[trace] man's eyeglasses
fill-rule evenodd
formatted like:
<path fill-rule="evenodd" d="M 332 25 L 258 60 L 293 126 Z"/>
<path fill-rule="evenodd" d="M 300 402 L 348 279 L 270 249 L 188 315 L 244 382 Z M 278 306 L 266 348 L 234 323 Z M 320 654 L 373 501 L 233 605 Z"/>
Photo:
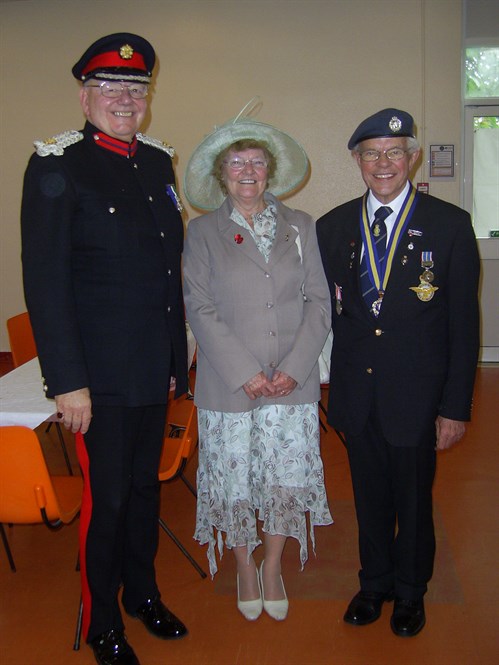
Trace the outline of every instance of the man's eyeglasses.
<path fill-rule="evenodd" d="M 148 94 L 148 85 L 137 83 L 133 83 L 129 85 L 124 85 L 119 82 L 106 82 L 106 81 L 99 84 L 88 84 L 84 87 L 92 87 L 99 88 L 101 93 L 104 97 L 118 99 L 126 89 L 132 99 L 144 99 Z"/>
<path fill-rule="evenodd" d="M 256 170 L 261 170 L 266 169 L 268 165 L 266 161 L 260 158 L 244 160 L 240 158 L 234 158 L 223 162 L 235 171 L 239 171 L 243 169 L 247 164 L 251 164 L 252 167 Z"/>
<path fill-rule="evenodd" d="M 403 158 L 405 153 L 409 151 L 401 148 L 395 147 L 383 151 L 371 150 L 366 150 L 359 152 L 361 159 L 366 162 L 373 162 L 378 161 L 382 154 L 386 156 L 390 161 L 397 161 Z"/>

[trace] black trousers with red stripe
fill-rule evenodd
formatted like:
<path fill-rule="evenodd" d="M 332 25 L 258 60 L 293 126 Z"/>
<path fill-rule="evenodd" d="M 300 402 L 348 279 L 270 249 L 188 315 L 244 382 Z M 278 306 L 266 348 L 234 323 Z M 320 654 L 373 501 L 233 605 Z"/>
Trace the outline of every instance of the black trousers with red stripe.
<path fill-rule="evenodd" d="M 77 451 L 84 478 L 84 486 L 80 525 L 80 549 L 83 607 L 83 635 L 88 642 L 105 631 L 124 628 L 118 601 L 118 590 L 123 584 L 122 603 L 126 611 L 132 613 L 147 599 L 159 595 L 155 577 L 154 561 L 158 544 L 159 485 L 158 472 L 166 415 L 166 404 L 142 407 L 121 407 L 93 406 L 93 416 L 88 432 L 77 440 Z"/>

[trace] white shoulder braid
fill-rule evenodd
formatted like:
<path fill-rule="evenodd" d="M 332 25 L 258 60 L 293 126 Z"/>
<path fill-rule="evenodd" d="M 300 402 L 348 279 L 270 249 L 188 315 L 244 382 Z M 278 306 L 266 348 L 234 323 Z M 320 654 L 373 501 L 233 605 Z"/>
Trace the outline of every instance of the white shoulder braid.
<path fill-rule="evenodd" d="M 140 132 L 136 134 L 137 140 L 145 144 L 167 152 L 172 159 L 175 154 L 175 149 L 171 146 L 164 142 L 160 140 L 141 133 Z"/>
<path fill-rule="evenodd" d="M 35 140 L 34 143 L 35 148 L 38 155 L 43 157 L 51 154 L 59 156 L 63 155 L 65 148 L 80 141 L 84 138 L 83 133 L 76 130 L 68 130 L 45 140 Z"/>

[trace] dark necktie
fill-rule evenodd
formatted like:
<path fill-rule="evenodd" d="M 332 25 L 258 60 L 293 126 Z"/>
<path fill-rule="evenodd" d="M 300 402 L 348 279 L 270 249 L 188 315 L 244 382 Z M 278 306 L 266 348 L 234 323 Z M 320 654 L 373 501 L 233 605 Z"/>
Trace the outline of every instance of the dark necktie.
<path fill-rule="evenodd" d="M 385 220 L 392 212 L 391 207 L 383 206 L 376 210 L 374 219 L 370 231 L 373 242 L 376 247 L 381 268 L 383 264 L 385 256 L 387 241 L 387 232 Z M 373 302 L 378 299 L 379 294 L 376 289 L 372 284 L 370 280 L 367 268 L 366 251 L 365 250 L 360 267 L 360 278 L 362 295 L 370 309 Z"/>

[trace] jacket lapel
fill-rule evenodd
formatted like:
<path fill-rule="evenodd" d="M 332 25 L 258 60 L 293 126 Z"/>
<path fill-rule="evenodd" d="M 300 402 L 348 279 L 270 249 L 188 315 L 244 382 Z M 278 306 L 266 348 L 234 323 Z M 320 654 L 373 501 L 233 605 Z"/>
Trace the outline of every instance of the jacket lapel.
<path fill-rule="evenodd" d="M 269 265 L 277 264 L 291 248 L 297 247 L 301 257 L 303 256 L 299 234 L 297 227 L 289 223 L 286 213 L 286 210 L 275 197 L 271 197 L 277 208 L 277 220 L 276 233 L 269 260 Z"/>
<path fill-rule="evenodd" d="M 218 228 L 220 233 L 228 243 L 236 247 L 241 254 L 256 263 L 264 270 L 267 264 L 257 247 L 252 237 L 248 231 L 230 219 L 232 208 L 230 201 L 227 197 L 218 211 Z"/>
<path fill-rule="evenodd" d="M 256 263 L 265 270 L 280 261 L 288 251 L 299 243 L 299 234 L 297 228 L 289 223 L 286 213 L 286 208 L 272 195 L 266 193 L 266 199 L 271 199 L 277 209 L 277 218 L 276 233 L 268 264 L 262 256 L 249 232 L 231 220 L 232 205 L 228 197 L 218 211 L 218 229 L 227 242 L 237 246 L 239 251 L 245 256 Z"/>

